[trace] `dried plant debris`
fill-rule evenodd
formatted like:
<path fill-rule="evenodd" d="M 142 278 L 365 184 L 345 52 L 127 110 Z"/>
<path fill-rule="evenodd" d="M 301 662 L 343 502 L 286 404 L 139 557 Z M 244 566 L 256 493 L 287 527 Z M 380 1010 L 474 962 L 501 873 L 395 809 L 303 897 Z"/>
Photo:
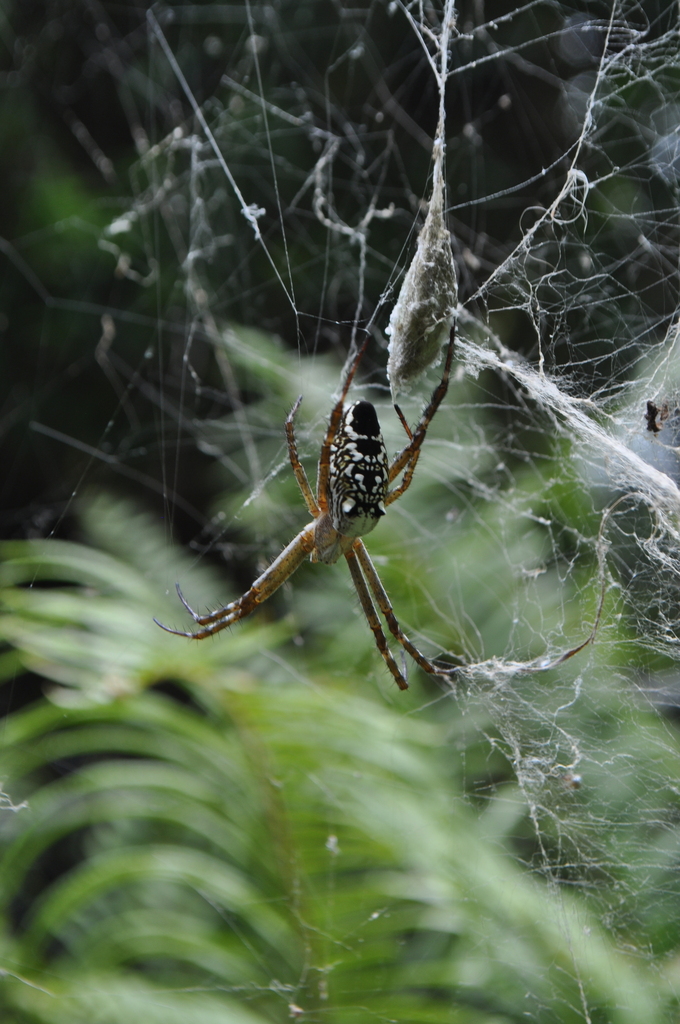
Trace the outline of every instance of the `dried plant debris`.
<path fill-rule="evenodd" d="M 663 422 L 657 422 L 657 417 L 662 421 L 668 418 L 669 414 L 669 410 L 668 403 L 664 403 L 660 408 L 653 401 L 647 401 L 647 408 L 645 418 L 647 422 L 647 430 L 654 433 L 659 433 L 663 426 Z"/>
<path fill-rule="evenodd" d="M 407 392 L 426 369 L 438 360 L 443 343 L 448 339 L 456 313 L 457 301 L 457 280 L 449 232 L 444 221 L 444 198 L 443 177 L 436 166 L 433 193 L 426 219 L 418 238 L 416 253 L 407 271 L 387 329 L 390 338 L 387 372 L 394 401 L 400 392 Z"/>

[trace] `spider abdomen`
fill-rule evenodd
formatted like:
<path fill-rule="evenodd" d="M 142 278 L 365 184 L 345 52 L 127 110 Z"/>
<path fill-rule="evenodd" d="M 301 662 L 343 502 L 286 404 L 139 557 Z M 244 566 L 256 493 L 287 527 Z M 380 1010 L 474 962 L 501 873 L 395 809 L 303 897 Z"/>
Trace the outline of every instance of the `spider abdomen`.
<path fill-rule="evenodd" d="M 341 425 L 331 446 L 328 488 L 328 507 L 333 526 L 338 533 L 346 537 L 355 538 L 369 533 L 385 513 L 384 503 L 388 486 L 389 463 L 376 412 L 372 404 L 362 400 L 351 405 L 344 414 Z"/>

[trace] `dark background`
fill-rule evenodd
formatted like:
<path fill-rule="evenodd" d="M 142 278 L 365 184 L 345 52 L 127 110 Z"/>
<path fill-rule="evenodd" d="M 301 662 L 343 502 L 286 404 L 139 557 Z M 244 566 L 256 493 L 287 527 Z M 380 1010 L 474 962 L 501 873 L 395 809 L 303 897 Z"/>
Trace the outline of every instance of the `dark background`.
<path fill-rule="evenodd" d="M 359 384 L 378 405 L 389 447 L 404 443 L 385 388 L 386 324 L 427 206 L 439 96 L 423 47 L 401 8 L 385 3 L 33 3 L 5 2 L 0 35 L 0 536 L 2 712 L 0 816 L 0 1006 L 10 1024 L 71 1024 L 156 1019 L 212 1023 L 246 1004 L 258 1020 L 334 1021 L 399 1020 L 407 1024 L 577 1024 L 656 1024 L 677 1014 L 678 854 L 677 514 L 672 500 L 679 403 L 673 325 L 678 300 L 677 9 L 666 4 L 557 4 L 461 3 L 446 92 L 447 214 L 460 283 L 460 336 L 451 388 L 429 434 L 412 488 L 368 540 L 400 620 L 423 649 L 466 664 L 450 688 L 410 667 L 411 690 L 396 694 L 342 568 L 307 565 L 248 622 L 200 645 L 161 633 L 151 616 L 186 629 L 174 582 L 201 608 L 236 597 L 304 524 L 305 511 L 287 465 L 281 424 L 304 385 L 298 444 L 311 475 L 344 360 L 352 342 L 371 336 Z M 248 206 L 261 210 L 258 242 L 190 100 L 195 100 Z M 403 404 L 413 423 L 438 375 L 436 368 Z M 646 428 L 648 400 L 664 415 L 658 437 Z M 423 3 L 424 26 L 438 27 L 439 7 Z M 372 204 L 393 214 L 358 227 Z"/>

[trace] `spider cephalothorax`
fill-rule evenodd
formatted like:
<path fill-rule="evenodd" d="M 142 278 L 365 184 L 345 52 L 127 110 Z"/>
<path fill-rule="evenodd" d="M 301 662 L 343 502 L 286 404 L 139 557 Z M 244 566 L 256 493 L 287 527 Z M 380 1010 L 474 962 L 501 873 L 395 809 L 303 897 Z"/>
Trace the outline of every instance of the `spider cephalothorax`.
<path fill-rule="evenodd" d="M 176 631 L 162 625 L 167 631 L 194 639 L 203 639 L 231 625 L 249 614 L 289 578 L 308 555 L 314 561 L 332 564 L 345 555 L 356 591 L 380 652 L 399 687 L 406 690 L 408 684 L 389 648 L 374 605 L 375 599 L 394 637 L 422 668 L 430 674 L 448 676 L 451 668 L 437 666 L 423 656 L 402 631 L 380 579 L 361 538 L 373 530 L 390 505 L 404 493 L 410 485 L 428 427 L 447 391 L 454 341 L 452 330 L 441 380 L 414 431 L 410 430 L 400 410 L 395 407 L 409 439 L 408 445 L 389 463 L 375 409 L 368 401 L 359 401 L 344 409 L 344 402 L 366 346 L 357 353 L 346 376 L 341 394 L 333 409 L 319 459 L 316 496 L 312 491 L 298 455 L 294 429 L 294 418 L 301 401 L 297 401 L 285 424 L 290 463 L 312 519 L 288 545 L 242 597 L 207 615 L 200 615 L 190 608 L 177 586 L 179 598 L 200 628 L 194 632 Z M 390 491 L 389 487 L 403 471 L 402 481 Z"/>

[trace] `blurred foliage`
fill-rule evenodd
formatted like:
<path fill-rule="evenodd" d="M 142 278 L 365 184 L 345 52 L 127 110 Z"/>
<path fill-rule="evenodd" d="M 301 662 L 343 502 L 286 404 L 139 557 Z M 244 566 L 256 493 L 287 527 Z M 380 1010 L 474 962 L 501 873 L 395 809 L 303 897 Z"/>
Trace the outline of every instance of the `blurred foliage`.
<path fill-rule="evenodd" d="M 4 670 L 20 685 L 22 667 L 49 679 L 50 704 L 40 702 L 5 719 L 0 735 L 6 805 L 0 810 L 0 955 L 2 1020 L 27 1022 L 229 1021 L 398 1019 L 405 1022 L 492 1024 L 525 1020 L 577 1023 L 587 1007 L 591 1020 L 625 1024 L 662 1021 L 670 989 L 655 970 L 615 949 L 587 892 L 551 885 L 522 868 L 517 853 L 532 843 L 529 810 L 501 760 L 494 765 L 493 724 L 472 701 L 465 716 L 451 699 L 438 702 L 436 716 L 423 709 L 419 683 L 392 707 L 336 664 L 333 651 L 309 655 L 289 642 L 290 630 L 252 620 L 214 642 L 190 644 L 160 632 L 150 613 L 173 614 L 162 586 L 169 554 L 157 528 L 125 505 L 98 497 L 82 513 L 109 552 L 56 541 L 12 542 L 3 546 L 1 634 L 15 651 Z M 635 750 L 613 704 L 610 721 L 619 757 L 635 758 L 628 771 L 643 783 L 653 735 L 657 755 L 664 730 L 657 716 L 649 716 L 647 741 Z M 587 796 L 558 780 L 542 794 L 557 825 L 560 803 L 597 805 L 603 798 L 591 773 Z M 177 553 L 170 569 L 213 596 L 216 582 Z M 680 743 L 671 752 L 665 735 L 668 777 L 680 778 Z M 583 854 L 589 838 L 571 831 Z M 601 693 L 598 730 L 606 728 Z M 631 812 L 622 805 L 620 828 Z M 395 602 L 407 595 L 396 585 Z"/>
<path fill-rule="evenodd" d="M 306 519 L 286 458 L 281 422 L 302 391 L 297 433 L 305 464 L 312 466 L 350 337 L 369 323 L 374 339 L 362 369 L 361 392 L 377 400 L 390 451 L 404 436 L 385 398 L 381 329 L 425 199 L 439 98 L 421 46 L 394 3 L 269 3 L 235 4 L 7 0 L 0 12 L 0 337 L 1 694 L 6 715 L 0 724 L 0 1008 L 3 1024 L 91 1024 L 397 1020 L 402 1024 L 650 1024 L 677 1019 L 680 978 L 680 756 L 675 665 L 647 640 L 658 583 L 639 541 L 655 528 L 637 511 L 618 517 L 597 641 L 576 658 L 554 664 L 588 636 L 604 595 L 596 545 L 609 487 L 510 377 L 471 365 L 457 376 L 428 437 L 413 487 L 369 541 L 400 621 L 429 656 L 450 651 L 471 668 L 448 692 L 411 669 L 411 691 L 397 695 L 357 607 L 344 567 L 306 566 L 256 616 L 213 640 L 196 645 L 162 633 L 151 619 L 183 623 L 174 581 L 197 607 L 235 598 Z M 626 32 L 616 22 L 610 45 L 632 50 L 598 92 L 597 130 L 578 163 L 591 187 L 570 194 L 521 260 L 484 295 L 477 293 L 564 184 L 612 11 L 605 3 L 508 5 L 463 0 L 447 101 L 449 213 L 469 338 L 490 323 L 500 344 L 566 381 L 570 394 L 616 394 L 643 348 L 660 337 L 678 305 L 675 149 L 657 148 L 676 131 L 677 70 L 667 61 L 677 10 L 668 3 L 629 4 Z M 151 11 L 250 203 L 264 210 L 265 255 L 199 129 L 188 98 L 159 47 Z M 371 221 L 361 259 L 357 236 L 330 233 L 313 210 L 315 175 L 331 141 L 320 190 L 346 224 L 357 225 L 373 202 L 394 216 Z M 414 422 L 437 371 L 404 408 Z M 600 25 L 594 41 L 581 31 L 584 12 Z M 646 682 L 650 673 L 668 673 L 663 695 Z"/>

